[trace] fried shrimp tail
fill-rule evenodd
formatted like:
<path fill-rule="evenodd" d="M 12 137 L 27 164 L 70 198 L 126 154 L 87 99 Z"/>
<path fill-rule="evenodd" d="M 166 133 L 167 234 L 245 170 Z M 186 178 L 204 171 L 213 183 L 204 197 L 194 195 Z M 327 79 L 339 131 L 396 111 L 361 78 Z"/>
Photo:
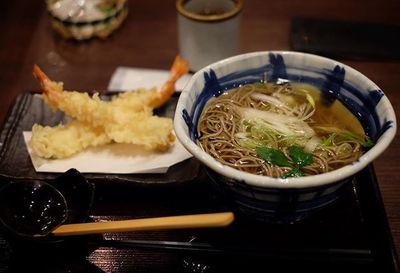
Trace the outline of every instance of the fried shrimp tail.
<path fill-rule="evenodd" d="M 168 78 L 163 84 L 160 88 L 145 89 L 141 88 L 130 92 L 125 92 L 117 96 L 112 99 L 112 104 L 117 107 L 127 107 L 133 110 L 134 109 L 139 110 L 144 109 L 151 110 L 159 107 L 166 103 L 175 92 L 175 84 L 178 79 L 182 76 L 187 73 L 189 69 L 187 62 L 179 56 L 176 56 L 172 65 L 170 71 Z"/>
<path fill-rule="evenodd" d="M 50 80 L 49 79 L 47 75 L 43 72 L 37 64 L 34 64 L 33 69 L 33 74 L 35 78 L 40 84 L 43 90 L 46 90 L 45 83 Z"/>
<path fill-rule="evenodd" d="M 189 71 L 189 67 L 187 62 L 182 58 L 178 55 L 175 58 L 170 70 L 169 78 L 167 80 L 161 87 L 161 88 L 157 90 L 157 96 L 155 100 L 151 103 L 152 108 L 157 108 L 164 104 L 173 94 L 175 91 L 175 84 L 178 79 Z"/>
<path fill-rule="evenodd" d="M 39 66 L 35 64 L 33 67 L 33 74 L 35 78 L 39 83 L 45 99 L 47 103 L 51 106 L 53 110 L 57 109 L 59 103 L 62 99 L 63 85 L 62 83 L 58 83 L 51 81 L 47 75 L 41 70 Z"/>
<path fill-rule="evenodd" d="M 109 107 L 107 107 L 107 103 L 100 99 L 98 93 L 96 93 L 91 97 L 87 92 L 69 91 L 63 90 L 63 83 L 53 81 L 36 65 L 34 65 L 33 74 L 38 81 L 41 87 L 43 93 L 43 97 L 46 103 L 51 106 L 52 110 L 59 109 L 67 115 L 83 122 L 90 124 L 95 127 L 102 126 L 105 122 L 109 122 Z"/>

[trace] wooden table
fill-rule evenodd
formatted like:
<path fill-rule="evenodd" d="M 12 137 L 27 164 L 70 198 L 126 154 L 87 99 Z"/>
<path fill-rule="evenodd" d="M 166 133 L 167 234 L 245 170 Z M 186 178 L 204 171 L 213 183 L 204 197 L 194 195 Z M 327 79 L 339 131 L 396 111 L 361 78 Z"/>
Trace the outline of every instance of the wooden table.
<path fill-rule="evenodd" d="M 44 1 L 29 1 L 15 0 L 2 3 L 2 18 L 0 26 L 0 122 L 4 122 L 9 108 L 18 94 L 38 88 L 31 72 L 33 63 L 37 63 L 54 79 L 64 82 L 66 88 L 70 90 L 106 90 L 108 83 L 113 72 L 118 66 L 126 66 L 161 69 L 168 69 L 172 60 L 178 52 L 176 14 L 174 0 L 142 1 L 129 0 L 129 15 L 122 27 L 106 40 L 93 40 L 81 42 L 63 40 L 59 35 L 52 30 Z M 352 0 L 327 1 L 305 0 L 270 1 L 260 0 L 247 0 L 244 5 L 242 16 L 241 47 L 242 52 L 265 50 L 289 50 L 289 32 L 291 19 L 295 16 L 400 24 L 400 2 L 395 0 L 366 0 L 362 1 Z M 400 170 L 399 166 L 400 138 L 398 133 L 389 149 L 375 161 L 374 165 L 391 230 L 397 250 L 400 251 Z M 340 61 L 360 71 L 382 88 L 392 103 L 399 117 L 400 94 L 399 89 L 400 62 L 392 60 L 386 61 L 377 61 L 340 59 Z"/>

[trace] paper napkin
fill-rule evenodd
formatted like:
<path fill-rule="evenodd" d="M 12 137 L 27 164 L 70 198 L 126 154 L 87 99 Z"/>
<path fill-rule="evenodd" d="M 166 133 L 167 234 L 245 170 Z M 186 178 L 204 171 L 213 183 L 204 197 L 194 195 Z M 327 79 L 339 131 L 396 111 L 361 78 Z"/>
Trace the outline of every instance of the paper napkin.
<path fill-rule="evenodd" d="M 110 82 L 108 86 L 108 90 L 120 91 L 123 90 L 131 90 L 142 87 L 145 88 L 160 87 L 167 80 L 169 75 L 169 71 L 163 70 L 146 69 L 138 68 L 122 67 L 118 67 L 113 74 L 111 78 Z M 186 74 L 179 79 L 176 83 L 175 88 L 178 92 L 182 90 L 187 82 L 191 78 L 191 74 Z"/>

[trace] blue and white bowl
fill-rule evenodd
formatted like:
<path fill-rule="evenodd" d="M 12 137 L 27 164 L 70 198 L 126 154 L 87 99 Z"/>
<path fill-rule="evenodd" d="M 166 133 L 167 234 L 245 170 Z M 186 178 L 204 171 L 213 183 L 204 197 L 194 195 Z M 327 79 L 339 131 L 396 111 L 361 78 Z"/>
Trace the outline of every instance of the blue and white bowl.
<path fill-rule="evenodd" d="M 184 147 L 206 166 L 210 176 L 229 198 L 233 203 L 236 209 L 263 221 L 284 222 L 291 222 L 299 220 L 335 201 L 339 197 L 342 190 L 354 176 L 358 172 L 365 168 L 387 148 L 394 137 L 396 132 L 396 120 L 393 108 L 388 99 L 379 87 L 364 75 L 348 66 L 330 59 L 314 55 L 297 52 L 277 51 L 249 53 L 228 58 L 207 66 L 195 73 L 183 90 L 177 105 L 174 121 L 175 132 L 177 137 Z M 318 175 L 292 178 L 276 178 L 246 173 L 224 165 L 205 152 L 196 144 L 197 136 L 197 123 L 202 110 L 207 101 L 224 90 L 236 87 L 243 84 L 264 80 L 275 82 L 281 79 L 312 84 L 340 101 L 358 118 L 367 133 L 376 144 L 352 164 L 330 172 Z"/>

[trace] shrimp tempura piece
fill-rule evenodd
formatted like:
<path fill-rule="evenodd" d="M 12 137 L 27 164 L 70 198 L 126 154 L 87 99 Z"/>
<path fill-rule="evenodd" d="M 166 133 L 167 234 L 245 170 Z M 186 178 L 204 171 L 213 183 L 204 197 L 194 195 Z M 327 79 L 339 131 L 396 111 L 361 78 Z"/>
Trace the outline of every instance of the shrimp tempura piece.
<path fill-rule="evenodd" d="M 104 132 L 103 128 L 90 128 L 85 124 L 77 120 L 73 120 L 65 125 L 60 124 L 60 125 L 53 127 L 34 124 L 32 128 L 31 146 L 34 153 L 43 158 L 65 158 L 75 154 L 89 147 L 104 145 L 111 142 L 111 140 Z"/>
<path fill-rule="evenodd" d="M 160 89 L 142 90 L 135 92 L 127 92 L 115 97 L 111 102 L 101 100 L 96 93 L 92 98 L 86 93 L 74 91 L 65 91 L 62 84 L 50 80 L 38 66 L 34 66 L 33 74 L 42 87 L 44 100 L 54 109 L 59 109 L 76 120 L 64 126 L 54 127 L 42 127 L 35 124 L 31 144 L 38 156 L 49 158 L 63 158 L 78 152 L 90 146 L 96 146 L 108 143 L 112 141 L 119 143 L 128 143 L 141 145 L 151 150 L 166 151 L 175 138 L 172 132 L 173 128 L 172 119 L 154 116 L 152 110 L 166 102 L 175 90 L 175 82 L 188 71 L 187 63 L 178 56 L 173 63 L 169 78 Z M 73 139 L 68 147 L 61 147 L 60 141 L 53 141 L 68 135 Z M 81 133 L 87 131 L 87 136 Z"/>

